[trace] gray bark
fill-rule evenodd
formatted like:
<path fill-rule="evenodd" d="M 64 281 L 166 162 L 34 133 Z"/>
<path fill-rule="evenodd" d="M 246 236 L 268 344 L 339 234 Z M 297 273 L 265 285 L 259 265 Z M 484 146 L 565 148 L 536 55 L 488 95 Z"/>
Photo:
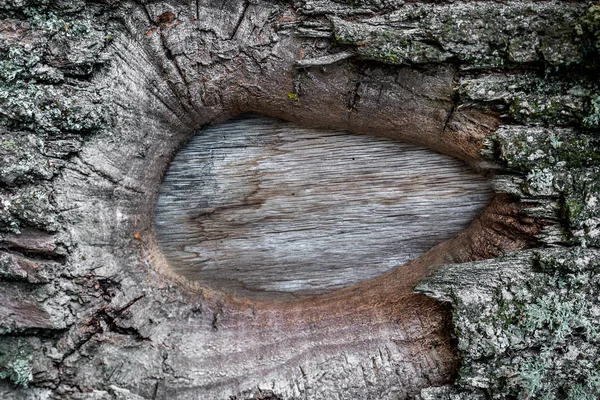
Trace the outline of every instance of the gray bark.
<path fill-rule="evenodd" d="M 0 312 L 0 396 L 9 399 L 50 398 L 73 399 L 330 398 L 411 398 L 441 393 L 447 397 L 475 387 L 500 395 L 531 394 L 531 387 L 513 381 L 508 392 L 497 386 L 473 385 L 480 373 L 493 380 L 495 369 L 479 368 L 467 383 L 440 389 L 425 388 L 452 384 L 462 358 L 485 362 L 454 343 L 452 325 L 463 315 L 476 320 L 477 313 L 460 314 L 460 300 L 444 297 L 444 276 L 421 290 L 443 301 L 413 293 L 413 287 L 444 264 L 480 261 L 488 268 L 503 268 L 512 263 L 481 261 L 533 246 L 598 246 L 597 165 L 597 140 L 593 134 L 600 122 L 594 76 L 597 32 L 589 2 L 459 2 L 443 4 L 391 2 L 275 1 L 111 1 L 43 2 L 0 1 L 0 46 L 4 53 L 0 67 L 0 277 L 2 286 Z M 250 299 L 174 274 L 156 240 L 153 217 L 161 179 L 178 149 L 198 130 L 249 111 L 314 127 L 341 129 L 417 144 L 464 161 L 491 178 L 496 192 L 488 206 L 467 228 L 415 260 L 371 280 L 326 294 L 295 299 Z M 468 272 L 472 279 L 488 279 L 479 272 Z"/>

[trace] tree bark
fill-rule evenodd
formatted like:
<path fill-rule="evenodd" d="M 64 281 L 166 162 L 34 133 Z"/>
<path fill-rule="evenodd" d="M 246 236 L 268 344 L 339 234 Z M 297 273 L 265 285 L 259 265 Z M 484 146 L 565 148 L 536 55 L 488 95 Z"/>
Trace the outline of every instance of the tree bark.
<path fill-rule="evenodd" d="M 522 341 L 497 353 L 469 352 L 462 340 L 480 329 L 466 323 L 477 319 L 476 306 L 461 314 L 464 302 L 447 287 L 468 288 L 461 279 L 444 279 L 465 264 L 471 283 L 492 280 L 485 298 L 497 303 L 503 279 L 480 272 L 519 264 L 519 280 L 530 276 L 527 253 L 519 253 L 507 262 L 495 258 L 528 248 L 598 246 L 598 208 L 596 201 L 598 105 L 594 74 L 597 64 L 597 20 L 590 2 L 455 2 L 451 3 L 355 1 L 115 1 L 43 2 L 2 1 L 0 34 L 3 57 L 0 73 L 0 275 L 3 299 L 0 309 L 0 393 L 3 398 L 122 399 L 275 398 L 412 398 L 479 390 L 498 396 L 535 393 L 540 389 L 527 383 L 526 367 L 502 376 L 488 364 L 513 352 L 529 352 L 540 343 Z M 496 194 L 483 212 L 466 229 L 411 262 L 371 280 L 326 294 L 295 299 L 251 299 L 183 278 L 169 267 L 154 233 L 154 210 L 162 177 L 178 149 L 198 130 L 249 111 L 314 127 L 341 129 L 417 144 L 464 161 L 492 179 Z M 418 288 L 431 297 L 413 292 L 414 286 L 445 264 L 457 264 Z M 510 384 L 484 384 L 494 378 Z M 485 366 L 468 372 L 469 364 Z M 579 335 L 576 325 L 568 334 Z"/>

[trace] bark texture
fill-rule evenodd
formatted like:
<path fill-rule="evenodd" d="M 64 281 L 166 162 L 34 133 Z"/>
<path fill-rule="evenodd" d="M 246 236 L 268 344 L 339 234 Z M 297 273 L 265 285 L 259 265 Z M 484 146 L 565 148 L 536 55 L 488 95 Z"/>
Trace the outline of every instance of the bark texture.
<path fill-rule="evenodd" d="M 598 132 L 600 121 L 600 94 L 597 84 L 600 9 L 589 1 L 425 2 L 300 0 L 293 2 L 265 1 L 87 1 L 5 0 L 0 2 L 0 273 L 2 287 L 0 313 L 0 397 L 8 399 L 59 398 L 63 399 L 334 398 L 470 398 L 474 396 L 592 398 L 598 395 L 597 354 L 588 349 L 596 343 L 598 297 L 591 293 L 598 265 L 592 248 L 600 242 Z M 308 126 L 341 129 L 415 143 L 468 162 L 493 176 L 496 196 L 470 227 L 410 263 L 367 282 L 324 295 L 289 301 L 258 301 L 229 296 L 211 287 L 189 282 L 171 271 L 157 245 L 153 229 L 153 214 L 161 178 L 175 153 L 197 130 L 248 111 L 278 117 Z M 419 288 L 435 298 L 413 293 L 413 287 L 442 264 L 453 264 Z M 547 316 L 578 297 L 582 303 L 564 310 L 567 328 Z M 517 253 L 504 260 L 494 258 L 529 247 L 538 247 L 537 253 Z M 509 359 L 518 366 L 511 370 L 500 368 Z M 471 296 L 474 282 L 483 295 Z M 545 262 L 530 265 L 531 254 Z M 476 321 L 488 319 L 491 324 L 477 327 Z M 541 278 L 534 269 L 546 265 Z M 577 377 L 574 381 L 559 378 L 567 374 Z M 464 268 L 464 278 L 452 272 Z M 550 246 L 576 249 L 546 250 Z"/>

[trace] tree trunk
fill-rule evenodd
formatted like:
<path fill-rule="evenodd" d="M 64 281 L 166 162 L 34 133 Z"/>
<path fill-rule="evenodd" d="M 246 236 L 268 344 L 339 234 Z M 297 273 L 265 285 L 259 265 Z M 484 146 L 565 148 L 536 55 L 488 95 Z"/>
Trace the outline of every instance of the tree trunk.
<path fill-rule="evenodd" d="M 57 2 L 1 1 L 0 42 L 3 51 L 0 78 L 0 275 L 3 299 L 0 310 L 0 397 L 10 399 L 49 398 L 73 399 L 384 398 L 395 399 L 439 396 L 568 396 L 597 394 L 596 379 L 585 364 L 595 365 L 597 295 L 592 290 L 596 268 L 594 251 L 572 249 L 598 246 L 598 131 L 600 108 L 597 91 L 598 9 L 588 2 L 457 2 L 453 3 L 307 0 L 295 1 L 97 1 Z M 495 193 L 486 208 L 464 230 L 412 261 L 372 279 L 324 294 L 300 293 L 295 297 L 253 296 L 179 274 L 158 242 L 153 220 L 162 178 L 177 150 L 198 130 L 245 113 L 256 113 L 295 122 L 306 127 L 345 130 L 419 145 L 466 162 L 491 181 Z M 573 277 L 574 271 L 589 273 L 586 283 L 547 301 L 538 289 L 559 285 L 548 276 Z M 580 349 L 573 382 L 558 379 L 572 346 Z M 544 304 L 571 304 L 575 298 L 580 303 L 564 311 L 567 328 L 548 316 L 561 310 L 543 308 Z M 535 319 L 530 304 L 543 314 Z M 511 361 L 514 369 L 500 368 Z"/>

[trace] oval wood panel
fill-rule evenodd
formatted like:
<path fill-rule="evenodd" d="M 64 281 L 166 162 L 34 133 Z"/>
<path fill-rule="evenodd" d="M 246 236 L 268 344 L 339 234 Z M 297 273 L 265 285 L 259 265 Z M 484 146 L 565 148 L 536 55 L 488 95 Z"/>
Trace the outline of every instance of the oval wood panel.
<path fill-rule="evenodd" d="M 416 257 L 465 228 L 487 203 L 491 196 L 490 184 L 461 161 L 419 147 L 376 137 L 356 135 L 340 131 L 305 129 L 291 123 L 265 117 L 247 116 L 210 127 L 194 137 L 177 153 L 166 174 L 158 199 L 155 222 L 158 241 L 171 267 L 179 274 L 217 288 L 231 289 L 243 294 L 289 292 L 300 294 L 317 294 L 348 286 L 377 276 Z"/>

